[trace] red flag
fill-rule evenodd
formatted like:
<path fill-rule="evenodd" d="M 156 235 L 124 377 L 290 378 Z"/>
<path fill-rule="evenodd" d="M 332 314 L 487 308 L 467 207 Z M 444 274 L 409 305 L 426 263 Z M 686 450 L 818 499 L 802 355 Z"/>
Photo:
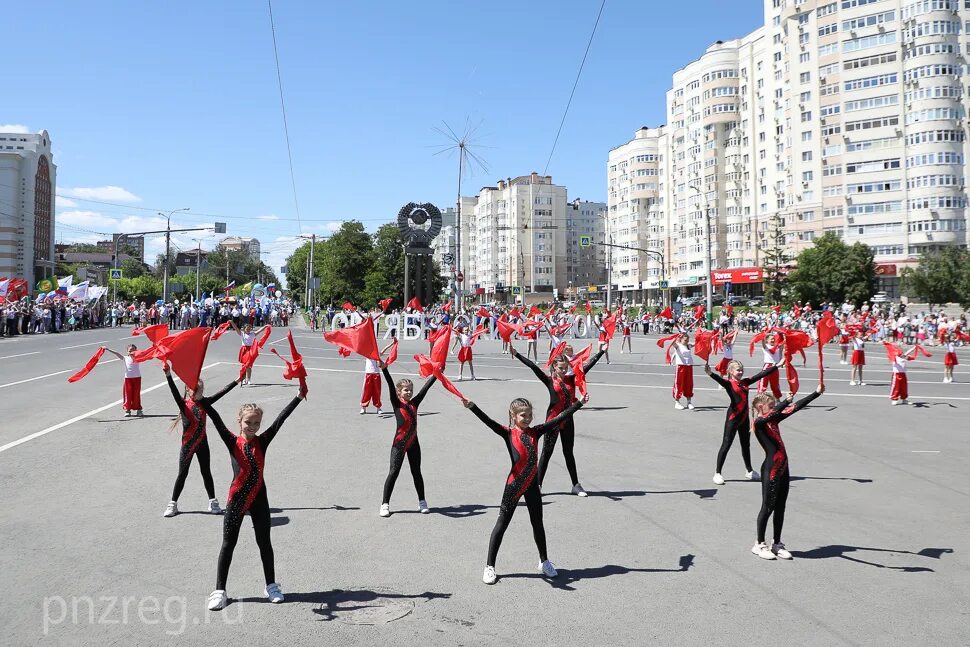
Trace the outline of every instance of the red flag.
<path fill-rule="evenodd" d="M 903 351 L 899 347 L 892 343 L 884 340 L 883 342 L 887 355 L 888 359 L 890 363 L 894 362 L 897 357 L 903 355 Z"/>
<path fill-rule="evenodd" d="M 424 312 L 423 307 L 419 299 L 415 296 L 408 302 L 407 307 L 415 311 L 420 312 Z"/>
<path fill-rule="evenodd" d="M 466 400 L 463 395 L 443 373 L 441 368 L 433 361 L 422 355 L 418 354 L 413 356 L 419 365 L 419 374 L 423 377 L 434 375 L 444 388 L 462 400 Z"/>
<path fill-rule="evenodd" d="M 819 347 L 823 346 L 839 335 L 839 329 L 831 312 L 826 310 L 817 325 L 817 332 Z"/>
<path fill-rule="evenodd" d="M 574 357 L 570 362 L 574 375 L 574 384 L 578 392 L 585 397 L 587 394 L 587 388 L 584 367 L 585 360 L 581 357 L 581 354 Z M 591 346 L 586 349 L 591 350 Z"/>
<path fill-rule="evenodd" d="M 532 318 L 543 313 L 542 312 L 536 305 L 533 305 L 530 309 L 527 315 L 527 317 L 531 319 Z"/>
<path fill-rule="evenodd" d="M 694 349 L 694 353 L 699 357 L 707 362 L 714 349 L 715 340 L 718 333 L 715 331 L 704 331 L 695 329 Z"/>
<path fill-rule="evenodd" d="M 446 313 L 450 313 L 452 305 L 452 301 L 450 300 L 442 306 L 442 311 Z"/>
<path fill-rule="evenodd" d="M 344 302 L 341 307 L 344 310 L 355 310 L 355 309 L 352 303 L 348 302 Z"/>
<path fill-rule="evenodd" d="M 217 340 L 224 334 L 228 331 L 231 326 L 231 321 L 227 321 L 214 329 L 211 336 L 211 340 Z"/>
<path fill-rule="evenodd" d="M 577 305 L 575 304 L 569 309 L 570 314 L 574 314 L 577 308 Z"/>
<path fill-rule="evenodd" d="M 605 336 L 607 341 L 611 340 L 615 334 L 615 331 L 617 323 L 615 314 L 603 319 L 601 326 L 604 330 Z"/>
<path fill-rule="evenodd" d="M 750 343 L 749 348 L 749 355 L 753 356 L 755 348 L 756 343 L 763 341 L 766 337 L 768 331 L 767 329 L 759 332 L 753 337 Z"/>
<path fill-rule="evenodd" d="M 560 337 L 569 331 L 572 327 L 572 323 L 566 322 L 562 324 L 554 327 L 550 329 L 550 333 L 556 337 Z"/>
<path fill-rule="evenodd" d="M 153 345 L 161 339 L 169 335 L 169 328 L 168 324 L 159 324 L 157 325 L 149 326 L 142 328 L 136 328 L 132 330 L 132 336 L 136 336 L 143 334 L 150 340 Z"/>
<path fill-rule="evenodd" d="M 546 368 L 550 367 L 555 359 L 562 353 L 568 344 L 565 342 L 559 342 L 552 350 L 546 363 Z"/>
<path fill-rule="evenodd" d="M 673 319 L 674 317 L 673 313 L 670 307 L 668 306 L 658 315 L 662 318 L 669 319 Z"/>
<path fill-rule="evenodd" d="M 307 393 L 306 379 L 307 375 L 302 359 L 302 355 L 297 350 L 292 335 L 292 331 L 288 331 L 288 337 L 290 348 L 292 361 L 289 361 L 282 357 L 275 348 L 270 351 L 275 354 L 283 360 L 287 367 L 283 374 L 284 379 L 290 380 L 295 377 L 299 380 L 301 393 Z"/>
<path fill-rule="evenodd" d="M 86 376 L 96 365 L 105 352 L 105 348 L 102 347 L 91 357 L 83 368 L 73 375 L 69 377 L 67 381 L 70 383 L 76 382 Z"/>
<path fill-rule="evenodd" d="M 585 304 L 585 309 L 587 313 L 587 314 L 591 313 L 591 305 L 589 301 L 586 301 Z"/>
<path fill-rule="evenodd" d="M 380 362 L 380 357 L 375 334 L 373 321 L 369 318 L 365 318 L 362 322 L 356 325 L 333 331 L 324 332 L 324 339 L 329 342 L 347 351 L 356 353 L 366 358 Z"/>
<path fill-rule="evenodd" d="M 704 319 L 706 307 L 702 305 L 698 305 L 695 309 L 694 314 L 694 318 L 697 320 Z"/>
<path fill-rule="evenodd" d="M 191 391 L 197 387 L 209 340 L 210 329 L 196 327 L 175 335 L 171 335 L 159 340 L 157 344 L 156 356 L 169 363 L 172 369 Z"/>
<path fill-rule="evenodd" d="M 518 318 L 521 314 L 521 312 L 517 306 L 515 307 L 514 307 L 509 311 L 508 316 L 510 318 Z"/>
<path fill-rule="evenodd" d="M 338 347 L 338 354 L 344 358 L 349 357 L 352 353 L 348 350 L 342 347 Z"/>
<path fill-rule="evenodd" d="M 452 326 L 443 326 L 436 337 L 431 350 L 431 358 L 441 370 L 444 370 L 451 341 Z"/>
<path fill-rule="evenodd" d="M 272 326 L 266 326 L 262 332 L 260 336 L 256 341 L 256 345 L 261 349 L 262 349 L 269 337 L 272 331 Z"/>
<path fill-rule="evenodd" d="M 398 356 L 398 340 L 395 338 L 393 341 L 386 360 L 385 361 L 386 366 L 390 366 L 397 360 Z"/>
<path fill-rule="evenodd" d="M 923 355 L 928 358 L 933 356 L 932 355 L 932 354 L 925 350 L 920 344 L 916 344 L 914 347 L 915 351 L 917 351 Z M 915 357 L 915 352 L 914 354 L 914 359 Z"/>
<path fill-rule="evenodd" d="M 382 311 L 386 312 L 390 306 L 393 301 L 392 297 L 391 298 L 383 299 L 378 302 L 380 306 Z"/>
<path fill-rule="evenodd" d="M 484 306 L 480 306 L 479 310 L 477 311 L 476 316 L 480 317 L 481 318 L 486 318 L 490 317 L 490 313 L 489 312 Z"/>
<path fill-rule="evenodd" d="M 556 311 L 557 307 L 554 303 L 550 309 L 549 309 L 545 315 L 547 319 L 552 318 Z"/>
<path fill-rule="evenodd" d="M 507 343 L 509 342 L 513 333 L 517 332 L 515 325 L 511 324 L 499 318 L 497 325 L 500 337 Z"/>

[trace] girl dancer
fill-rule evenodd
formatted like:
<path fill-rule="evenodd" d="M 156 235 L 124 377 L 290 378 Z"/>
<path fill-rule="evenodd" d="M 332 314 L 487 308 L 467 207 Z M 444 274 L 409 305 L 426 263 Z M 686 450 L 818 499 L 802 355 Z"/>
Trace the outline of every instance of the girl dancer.
<path fill-rule="evenodd" d="M 948 334 L 945 338 L 944 376 L 943 383 L 952 383 L 953 379 L 954 367 L 959 364 L 955 350 L 954 335 Z"/>
<path fill-rule="evenodd" d="M 839 344 L 840 350 L 840 364 L 844 365 L 848 364 L 848 350 L 850 346 L 850 336 L 844 322 L 840 326 Z"/>
<path fill-rule="evenodd" d="M 688 333 L 680 333 L 676 339 L 671 349 L 674 357 L 675 369 L 675 379 L 672 394 L 675 401 L 675 409 L 680 410 L 688 409 L 692 410 L 696 407 L 692 404 L 693 390 L 693 361 Z M 680 401 L 682 397 L 686 398 L 687 406 L 682 405 Z"/>
<path fill-rule="evenodd" d="M 246 322 L 241 329 L 236 325 L 234 320 L 231 325 L 235 331 L 241 338 L 241 346 L 238 355 L 238 361 L 242 365 L 256 340 L 258 334 L 262 332 L 266 326 L 253 330 L 252 325 Z M 251 379 L 252 367 L 246 369 L 245 375 L 241 385 L 243 386 L 252 384 Z"/>
<path fill-rule="evenodd" d="M 607 332 L 605 328 L 602 324 L 602 313 L 594 318 L 594 324 L 598 332 L 598 342 L 602 345 L 607 344 L 605 353 L 607 365 L 611 364 L 608 352 L 608 345 L 610 341 L 607 337 Z"/>
<path fill-rule="evenodd" d="M 190 393 L 186 385 L 184 393 L 180 393 L 172 377 L 169 365 L 165 363 L 163 370 L 172 393 L 180 411 L 180 418 L 183 429 L 178 472 L 173 491 L 171 500 L 166 507 L 163 517 L 172 517 L 178 514 L 177 502 L 182 491 L 194 455 L 198 456 L 198 461 L 204 485 L 209 498 L 208 512 L 215 514 L 222 514 L 215 492 L 210 466 L 210 452 L 206 434 L 206 415 L 202 408 L 203 402 L 212 405 L 224 396 L 240 382 L 241 378 L 231 382 L 219 392 L 208 398 L 204 398 L 204 384 L 200 378 L 195 390 Z M 178 421 L 173 424 L 173 430 Z"/>
<path fill-rule="evenodd" d="M 472 381 L 476 380 L 474 372 L 472 347 L 475 341 L 475 336 L 470 334 L 467 327 L 460 328 L 453 344 L 452 351 L 456 345 L 460 347 L 457 358 L 460 365 L 460 369 L 458 381 L 462 381 L 463 377 L 464 367 L 467 362 L 469 366 Z"/>
<path fill-rule="evenodd" d="M 620 353 L 622 354 L 625 346 L 627 348 L 629 353 L 632 354 L 631 325 L 629 320 L 624 316 L 621 324 L 623 332 L 621 343 L 621 349 Z"/>
<path fill-rule="evenodd" d="M 716 466 L 713 482 L 717 485 L 723 485 L 725 481 L 721 474 L 726 457 L 736 435 L 740 435 L 741 452 L 746 471 L 745 477 L 749 480 L 758 480 L 760 475 L 752 469 L 750 453 L 750 422 L 748 410 L 748 395 L 750 386 L 777 370 L 777 366 L 773 365 L 750 378 L 743 378 L 743 365 L 738 361 L 732 359 L 725 368 L 730 379 L 726 380 L 712 371 L 709 364 L 705 364 L 705 373 L 724 388 L 730 399 L 727 415 L 725 422 L 722 443 L 717 455 Z"/>
<path fill-rule="evenodd" d="M 716 366 L 714 370 L 722 377 L 726 376 L 728 372 L 728 368 L 733 359 L 733 345 L 737 335 L 737 329 L 725 334 L 722 329 L 721 336 L 721 343 L 723 350 L 723 354 L 722 358 Z M 739 366 L 741 362 L 737 362 Z"/>
<path fill-rule="evenodd" d="M 863 379 L 863 368 L 865 364 L 865 342 L 867 338 L 861 330 L 857 330 L 852 340 L 852 346 L 853 350 L 851 360 L 852 368 L 850 386 L 860 385 L 865 386 Z"/>
<path fill-rule="evenodd" d="M 498 517 L 490 537 L 486 565 L 483 575 L 483 581 L 490 585 L 496 582 L 495 564 L 498 551 L 519 499 L 524 496 L 533 528 L 533 533 L 541 561 L 538 568 L 546 577 L 555 577 L 559 574 L 547 557 L 545 532 L 542 517 L 542 505 L 540 488 L 536 479 L 537 474 L 536 445 L 539 437 L 556 428 L 589 400 L 587 396 L 583 401 L 577 401 L 553 419 L 536 426 L 530 426 L 533 418 L 533 408 L 530 402 L 523 398 L 514 399 L 509 406 L 509 426 L 500 425 L 485 414 L 471 401 L 463 400 L 464 406 L 469 409 L 488 427 L 504 440 L 512 462 L 512 467 L 507 479 Z"/>
<path fill-rule="evenodd" d="M 538 326 L 532 326 L 526 322 L 524 332 L 524 336 L 527 341 L 527 357 L 530 356 L 534 357 L 536 362 L 538 361 L 537 350 Z M 510 352 L 514 352 L 514 349 L 511 349 L 511 343 L 510 345 Z"/>
<path fill-rule="evenodd" d="M 885 341 L 892 365 L 893 374 L 890 397 L 892 406 L 908 404 L 908 379 L 906 374 L 908 362 L 915 359 L 917 350 L 916 346 L 912 347 L 909 351 L 903 353 L 894 345 Z"/>
<path fill-rule="evenodd" d="M 419 511 L 424 514 L 430 513 L 425 496 L 424 483 L 421 471 L 421 452 L 417 434 L 417 410 L 436 378 L 432 374 L 417 395 L 412 397 L 414 385 L 410 379 L 401 379 L 395 384 L 385 364 L 382 360 L 380 365 L 389 388 L 389 395 L 396 420 L 396 432 L 392 443 L 390 469 L 384 484 L 382 502 L 379 513 L 381 517 L 390 517 L 389 503 L 395 484 L 406 456 L 408 460 L 419 502 Z"/>
<path fill-rule="evenodd" d="M 361 399 L 361 406 L 360 415 L 365 415 L 368 406 L 372 403 L 376 407 L 378 416 L 383 414 L 381 396 L 380 367 L 378 361 L 367 358 L 365 358 L 365 371 L 363 387 Z"/>
<path fill-rule="evenodd" d="M 105 347 L 105 351 L 114 355 L 123 361 L 125 365 L 125 377 L 123 385 L 123 409 L 127 418 L 131 416 L 144 417 L 140 398 L 141 382 L 140 365 L 133 359 L 138 347 L 131 343 L 126 349 L 126 355 L 123 356 L 117 352 Z"/>
<path fill-rule="evenodd" d="M 783 351 L 784 341 L 779 341 L 779 334 L 769 331 L 762 342 L 763 356 L 763 370 L 771 366 L 780 364 L 783 357 Z M 779 382 L 779 376 L 777 372 L 773 372 L 759 382 L 758 391 L 759 393 L 767 391 L 769 387 L 775 399 L 781 398 L 782 394 Z"/>
<path fill-rule="evenodd" d="M 574 378 L 571 374 L 570 359 L 572 348 L 568 346 L 552 362 L 548 376 L 535 364 L 512 348 L 511 355 L 530 368 L 536 376 L 547 388 L 550 400 L 547 410 L 546 421 L 554 419 L 564 410 L 576 402 Z M 541 453 L 538 463 L 538 482 L 541 486 L 559 437 L 562 437 L 563 456 L 572 482 L 572 493 L 585 498 L 587 494 L 579 481 L 574 454 L 575 434 L 574 420 L 570 416 L 561 425 L 550 430 L 544 435 Z M 606 351 L 603 343 L 599 352 L 584 363 L 584 374 L 592 369 Z"/>
<path fill-rule="evenodd" d="M 806 406 L 824 392 L 824 385 L 820 382 L 815 391 L 792 405 L 794 394 L 789 394 L 787 398 L 777 401 L 769 393 L 759 393 L 751 400 L 755 411 L 754 432 L 766 455 L 762 467 L 762 506 L 757 518 L 757 540 L 750 551 L 762 559 L 771 560 L 777 558 L 791 560 L 792 556 L 782 541 L 782 531 L 789 489 L 790 476 L 787 452 L 780 434 L 779 423 Z M 774 541 L 770 549 L 765 542 L 766 528 L 768 517 L 773 515 Z"/>
<path fill-rule="evenodd" d="M 224 608 L 228 602 L 226 587 L 228 572 L 244 515 L 249 512 L 261 558 L 266 585 L 265 594 L 272 603 L 280 603 L 285 599 L 275 576 L 275 562 L 271 539 L 270 509 L 264 480 L 265 456 L 268 447 L 286 419 L 306 396 L 306 390 L 302 390 L 280 413 L 275 421 L 264 433 L 257 435 L 262 422 L 263 410 L 255 403 L 244 404 L 238 412 L 239 435 L 235 436 L 229 431 L 220 416 L 204 398 L 199 404 L 211 419 L 239 469 L 230 486 L 224 518 L 224 534 L 218 560 L 216 589 L 209 595 L 207 606 L 210 611 Z"/>

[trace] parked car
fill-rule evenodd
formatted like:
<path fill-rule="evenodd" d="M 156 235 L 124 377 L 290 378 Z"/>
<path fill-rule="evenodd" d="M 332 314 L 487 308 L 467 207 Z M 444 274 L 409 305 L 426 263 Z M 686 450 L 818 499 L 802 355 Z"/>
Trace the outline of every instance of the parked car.
<path fill-rule="evenodd" d="M 747 307 L 761 307 L 764 303 L 764 299 L 761 297 L 756 297 L 747 301 Z"/>
<path fill-rule="evenodd" d="M 705 297 L 696 296 L 694 297 L 686 297 L 681 300 L 681 303 L 686 307 L 692 307 L 703 304 L 705 301 Z"/>
<path fill-rule="evenodd" d="M 712 297 L 712 305 L 719 306 L 723 305 L 725 302 L 725 297 L 721 294 L 713 294 Z"/>
<path fill-rule="evenodd" d="M 724 302 L 726 305 L 737 306 L 741 305 L 747 302 L 748 298 L 732 295 L 727 297 Z"/>
<path fill-rule="evenodd" d="M 881 291 L 872 296 L 871 303 L 886 303 L 890 301 L 890 300 L 886 292 Z"/>

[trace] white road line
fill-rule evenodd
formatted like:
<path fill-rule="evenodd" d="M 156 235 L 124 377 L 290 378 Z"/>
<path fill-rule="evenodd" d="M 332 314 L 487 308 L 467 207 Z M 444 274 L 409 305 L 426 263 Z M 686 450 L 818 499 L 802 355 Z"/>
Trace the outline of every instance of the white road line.
<path fill-rule="evenodd" d="M 938 450 L 912 450 L 911 453 L 940 453 L 940 451 Z"/>
<path fill-rule="evenodd" d="M 77 345 L 59 348 L 58 350 L 65 350 L 95 345 L 101 345 L 105 344 L 108 340 L 100 341 Z"/>
<path fill-rule="evenodd" d="M 56 372 L 30 378 L 0 385 L 0 389 L 1 389 L 50 377 L 61 375 L 65 373 L 72 373 L 77 372 L 77 369 L 68 369 Z M 112 359 L 99 362 L 99 364 L 106 364 L 121 361 L 117 359 Z"/>
<path fill-rule="evenodd" d="M 108 404 L 52 426 L 1 446 L 0 447 L 0 453 L 4 452 L 15 447 L 52 432 L 63 428 L 81 420 L 121 404 L 123 400 L 117 400 Z M 142 390 L 142 394 L 148 393 L 162 387 L 167 386 L 167 380 L 160 383 Z M 203 371 L 209 368 L 222 364 L 222 362 L 217 362 L 202 367 Z"/>
<path fill-rule="evenodd" d="M 8 356 L 0 357 L 0 359 L 8 359 L 27 356 L 38 354 L 39 354 L 39 350 L 38 352 L 31 352 Z"/>

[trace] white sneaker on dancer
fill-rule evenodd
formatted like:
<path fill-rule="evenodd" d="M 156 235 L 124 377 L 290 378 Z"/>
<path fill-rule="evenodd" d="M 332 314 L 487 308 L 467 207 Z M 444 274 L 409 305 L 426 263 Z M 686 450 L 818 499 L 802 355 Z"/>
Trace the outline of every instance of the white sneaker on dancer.
<path fill-rule="evenodd" d="M 496 582 L 497 578 L 494 567 L 492 566 L 486 566 L 484 570 L 483 577 L 483 582 L 486 584 L 491 585 Z"/>
<path fill-rule="evenodd" d="M 891 403 L 892 406 L 897 406 L 903 403 L 902 402 L 901 400 L 892 400 Z"/>
<path fill-rule="evenodd" d="M 674 408 L 677 410 L 683 410 L 685 409 L 684 405 L 681 404 L 679 400 L 677 400 L 676 402 L 675 400 Z"/>
<path fill-rule="evenodd" d="M 380 416 L 383 415 L 383 412 L 381 408 L 378 408 L 376 413 Z"/>
<path fill-rule="evenodd" d="M 784 543 L 780 542 L 772 544 L 771 552 L 780 559 L 789 560 L 793 559 L 792 554 L 786 550 Z"/>
<path fill-rule="evenodd" d="M 557 571 L 551 562 L 547 559 L 538 565 L 538 570 L 542 573 L 547 577 L 553 578 L 559 576 Z"/>
<path fill-rule="evenodd" d="M 281 603 L 285 600 L 279 584 L 274 582 L 266 586 L 265 593 L 271 603 Z"/>
<path fill-rule="evenodd" d="M 752 470 L 745 473 L 745 478 L 752 481 L 760 481 L 760 475 L 756 470 Z"/>
<path fill-rule="evenodd" d="M 426 501 L 427 500 L 419 500 L 419 513 L 426 514 L 430 513 L 430 510 Z"/>
<path fill-rule="evenodd" d="M 751 550 L 751 552 L 762 559 L 768 560 L 772 560 L 776 559 L 776 555 L 769 549 L 765 542 L 761 542 L 759 543 L 755 543 Z"/>
<path fill-rule="evenodd" d="M 172 517 L 178 514 L 177 502 L 171 500 L 167 505 L 165 511 L 163 515 L 165 517 Z"/>
<path fill-rule="evenodd" d="M 364 408 L 362 407 L 359 412 L 360 415 L 364 415 L 366 412 L 366 408 Z"/>
<path fill-rule="evenodd" d="M 128 410 L 126 410 L 125 413 L 125 417 L 130 417 L 132 416 L 132 412 Z M 945 380 L 944 381 L 945 383 Z"/>
<path fill-rule="evenodd" d="M 577 484 L 572 487 L 572 494 L 576 495 L 580 497 L 587 497 L 588 495 L 584 489 L 581 484 Z"/>
<path fill-rule="evenodd" d="M 691 400 L 688 400 L 687 403 L 687 409 L 692 410 L 696 409 L 694 408 L 696 407 L 692 404 Z"/>
<path fill-rule="evenodd" d="M 208 508 L 208 512 L 214 514 L 221 514 L 224 512 L 221 508 L 217 498 L 214 498 L 209 501 Z"/>
<path fill-rule="evenodd" d="M 857 382 L 853 380 L 852 379 L 849 383 L 850 386 L 856 386 L 857 384 Z"/>
<path fill-rule="evenodd" d="M 867 384 L 865 382 L 861 381 L 859 383 L 860 386 L 866 386 Z"/>
<path fill-rule="evenodd" d="M 908 399 L 904 399 L 899 402 L 903 405 L 908 405 Z"/>
<path fill-rule="evenodd" d="M 720 473 L 715 473 L 713 477 L 713 483 L 717 485 L 724 485 L 725 481 L 723 477 Z"/>
<path fill-rule="evenodd" d="M 384 517 L 390 517 L 389 504 L 387 503 L 382 503 L 380 507 L 379 516 Z"/>
<path fill-rule="evenodd" d="M 215 590 L 208 596 L 207 605 L 208 610 L 219 610 L 224 609 L 228 602 L 228 598 L 225 590 Z"/>

